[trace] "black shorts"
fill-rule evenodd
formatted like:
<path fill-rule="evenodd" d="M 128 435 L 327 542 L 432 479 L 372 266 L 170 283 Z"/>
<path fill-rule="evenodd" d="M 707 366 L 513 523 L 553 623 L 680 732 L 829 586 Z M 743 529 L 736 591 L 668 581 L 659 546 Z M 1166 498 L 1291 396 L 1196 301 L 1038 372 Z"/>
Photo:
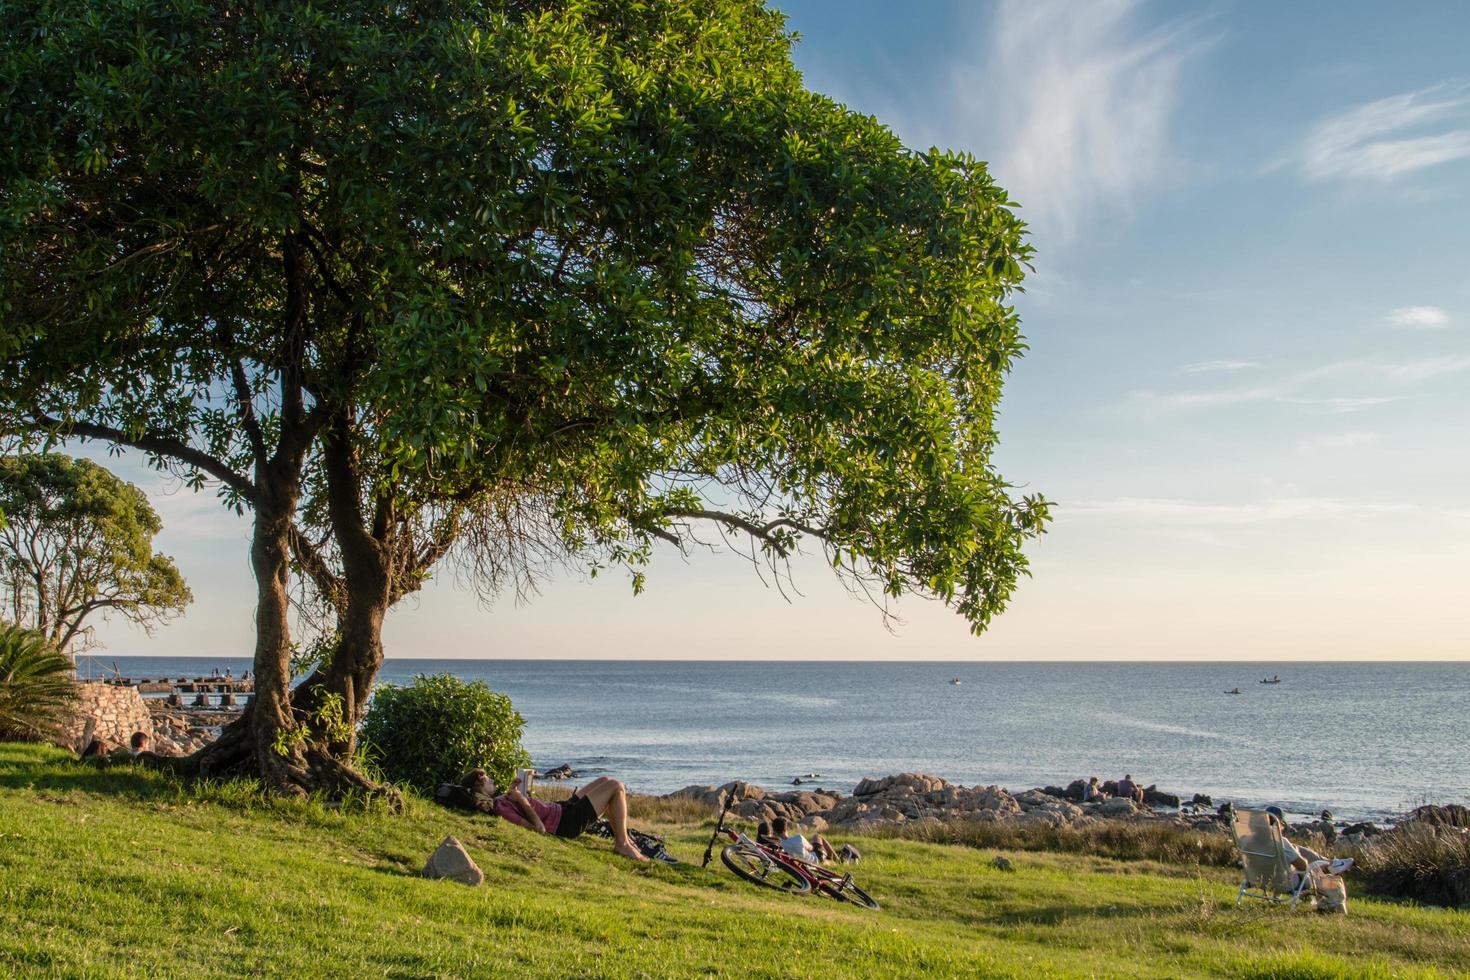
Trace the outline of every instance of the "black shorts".
<path fill-rule="evenodd" d="M 562 808 L 561 816 L 554 836 L 571 839 L 579 836 L 598 819 L 598 815 L 591 801 L 584 796 L 574 795 L 561 804 Z"/>

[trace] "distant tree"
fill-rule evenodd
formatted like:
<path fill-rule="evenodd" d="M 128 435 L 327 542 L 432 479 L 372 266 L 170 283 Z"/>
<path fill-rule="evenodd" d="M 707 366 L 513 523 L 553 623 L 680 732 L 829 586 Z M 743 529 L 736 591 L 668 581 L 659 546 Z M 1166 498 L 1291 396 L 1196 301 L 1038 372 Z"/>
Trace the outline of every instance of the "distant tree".
<path fill-rule="evenodd" d="M 628 567 L 638 589 L 657 540 L 686 550 L 709 527 L 779 567 L 805 541 L 821 549 L 837 573 L 880 601 L 909 592 L 950 602 L 978 633 L 1004 605 L 1027 565 L 1021 548 L 1048 520 L 1042 498 L 1015 494 L 990 463 L 1002 380 L 1023 347 L 1010 297 L 1031 254 L 1009 200 L 980 163 L 963 154 L 908 151 L 885 126 L 807 91 L 792 64 L 782 17 L 755 0 L 324 2 L 252 10 L 160 0 L 64 1 L 0 7 L 0 80 L 0 114 L 10 128 L 0 167 L 0 428 L 26 439 L 92 438 L 141 449 L 199 486 L 217 479 L 228 504 L 254 510 L 251 556 L 257 582 L 256 702 L 193 766 L 212 772 L 251 764 L 279 790 L 360 788 L 336 714 L 358 720 L 382 661 L 382 618 L 449 556 L 486 596 L 556 561 Z M 333 641 L 314 676 L 290 690 L 292 567 L 321 602 Z"/>
<path fill-rule="evenodd" d="M 59 651 L 73 653 L 87 646 L 93 614 L 117 614 L 148 631 L 186 607 L 193 598 L 173 560 L 152 550 L 152 539 L 163 526 L 143 492 L 95 463 L 58 454 L 0 456 L 0 505 L 7 517 L 0 529 L 0 581 L 9 620 L 42 633 Z"/>

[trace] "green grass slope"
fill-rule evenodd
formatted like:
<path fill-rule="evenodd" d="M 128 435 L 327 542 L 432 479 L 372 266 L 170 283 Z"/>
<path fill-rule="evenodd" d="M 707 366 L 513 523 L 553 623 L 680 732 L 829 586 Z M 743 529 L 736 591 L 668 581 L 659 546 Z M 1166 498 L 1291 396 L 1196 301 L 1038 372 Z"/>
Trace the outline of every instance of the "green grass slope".
<path fill-rule="evenodd" d="M 611 854 L 605 840 L 562 841 L 411 800 L 407 813 L 335 812 L 316 804 L 262 801 L 244 783 L 194 787 L 127 765 L 101 770 L 78 764 L 57 750 L 0 743 L 0 974 L 91 976 L 584 976 L 589 977 L 1228 976 L 1270 977 L 1447 976 L 1470 975 L 1470 914 L 1354 899 L 1347 919 L 1274 909 L 1233 910 L 1234 875 L 1227 871 L 1052 854 L 1012 853 L 1014 872 L 993 869 L 994 852 L 910 841 L 865 839 L 857 878 L 885 907 L 877 914 L 817 898 L 789 898 L 745 884 L 716 862 L 707 870 L 697 866 L 711 823 L 667 825 L 671 810 L 646 804 L 640 823 L 667 833 L 684 866 L 636 866 Z M 417 876 L 428 854 L 447 833 L 462 840 L 487 876 L 477 889 Z"/>

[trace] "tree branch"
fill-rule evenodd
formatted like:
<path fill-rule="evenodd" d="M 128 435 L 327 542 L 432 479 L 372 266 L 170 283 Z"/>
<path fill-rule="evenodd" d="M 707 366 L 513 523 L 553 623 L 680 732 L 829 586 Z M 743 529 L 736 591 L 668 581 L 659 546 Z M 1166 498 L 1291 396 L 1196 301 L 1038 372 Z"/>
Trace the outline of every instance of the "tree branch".
<path fill-rule="evenodd" d="M 208 474 L 236 491 L 242 497 L 253 504 L 257 497 L 257 488 L 253 482 L 234 471 L 222 461 L 173 437 L 146 434 L 137 438 L 130 437 L 120 429 L 93 423 L 79 421 L 67 422 L 45 415 L 37 415 L 25 421 L 26 427 L 33 430 L 49 430 L 65 438 L 73 436 L 90 439 L 99 439 L 169 457 Z"/>
<path fill-rule="evenodd" d="M 831 531 L 813 527 L 790 518 L 778 518 L 764 524 L 757 524 L 737 514 L 710 510 L 671 510 L 665 512 L 664 516 L 682 519 L 696 519 L 713 521 L 744 532 L 755 538 L 771 544 L 777 544 L 772 535 L 775 531 L 786 528 L 824 540 L 831 540 Z"/>
<path fill-rule="evenodd" d="M 346 596 L 345 583 L 333 572 L 315 544 L 293 523 L 288 532 L 290 546 L 298 564 L 313 581 L 324 598 L 330 602 L 339 615 L 345 610 Z"/>

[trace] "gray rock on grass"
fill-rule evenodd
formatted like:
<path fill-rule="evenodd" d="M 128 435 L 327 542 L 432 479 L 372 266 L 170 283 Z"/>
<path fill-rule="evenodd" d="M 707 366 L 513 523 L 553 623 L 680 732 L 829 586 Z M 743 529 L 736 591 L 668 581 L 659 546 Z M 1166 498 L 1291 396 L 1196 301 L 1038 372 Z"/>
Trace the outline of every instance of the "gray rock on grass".
<path fill-rule="evenodd" d="M 472 887 L 480 885 L 484 879 L 484 875 L 458 840 L 452 835 L 446 837 L 429 858 L 422 873 L 424 877 L 432 879 L 450 879 Z"/>

